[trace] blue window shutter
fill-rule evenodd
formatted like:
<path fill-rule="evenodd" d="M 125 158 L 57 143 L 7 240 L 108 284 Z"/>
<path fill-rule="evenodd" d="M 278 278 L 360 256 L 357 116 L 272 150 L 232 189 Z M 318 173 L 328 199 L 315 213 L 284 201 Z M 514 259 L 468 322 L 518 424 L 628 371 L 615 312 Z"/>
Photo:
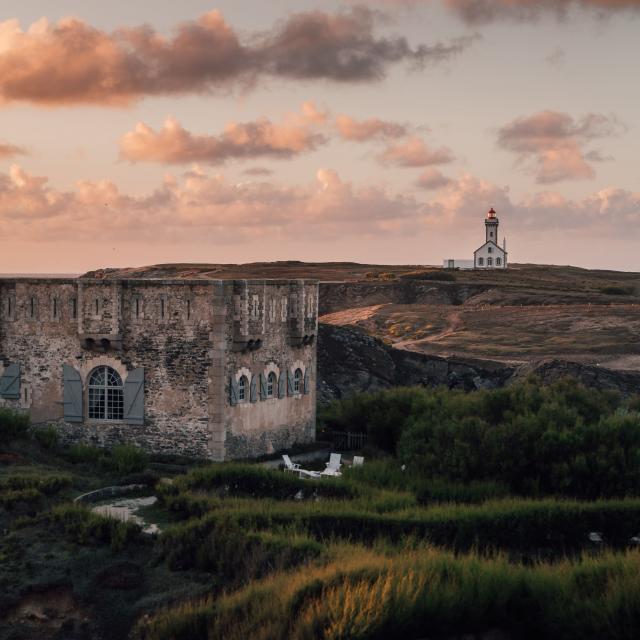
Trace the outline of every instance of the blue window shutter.
<path fill-rule="evenodd" d="M 258 398 L 258 391 L 257 387 L 258 377 L 254 374 L 251 378 L 250 387 L 250 402 L 253 403 L 257 402 Z"/>
<path fill-rule="evenodd" d="M 267 378 L 262 372 L 260 375 L 260 398 L 263 400 L 267 399 L 268 396 L 267 391 Z"/>
<path fill-rule="evenodd" d="M 7 399 L 20 399 L 20 387 L 21 375 L 19 363 L 10 363 L 5 369 L 1 378 L 0 379 L 0 397 Z"/>
<path fill-rule="evenodd" d="M 63 363 L 63 398 L 64 420 L 68 422 L 83 422 L 83 392 L 82 381 L 79 372 L 74 368 Z"/>
<path fill-rule="evenodd" d="M 292 396 L 295 395 L 294 379 L 294 375 L 292 371 L 287 371 L 288 391 L 288 395 Z"/>
<path fill-rule="evenodd" d="M 304 379 L 304 394 L 308 394 L 310 391 L 310 381 L 309 368 L 308 366 L 305 370 Z"/>
<path fill-rule="evenodd" d="M 137 368 L 129 372 L 124 384 L 124 421 L 129 424 L 144 425 L 144 368 Z"/>
<path fill-rule="evenodd" d="M 286 395 L 286 372 L 284 371 L 280 373 L 278 384 L 278 398 L 283 399 Z"/>
<path fill-rule="evenodd" d="M 233 407 L 238 404 L 238 383 L 233 375 L 232 375 L 230 379 L 230 403 Z"/>

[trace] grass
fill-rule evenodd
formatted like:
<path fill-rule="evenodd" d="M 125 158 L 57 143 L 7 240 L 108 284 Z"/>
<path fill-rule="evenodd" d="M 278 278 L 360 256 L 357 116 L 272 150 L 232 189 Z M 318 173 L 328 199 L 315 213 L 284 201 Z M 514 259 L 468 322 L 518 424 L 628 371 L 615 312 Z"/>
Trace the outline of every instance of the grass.
<path fill-rule="evenodd" d="M 395 637 L 414 638 L 482 633 L 496 628 L 510 637 L 599 638 L 633 638 L 640 619 L 640 554 L 633 552 L 622 555 L 610 554 L 530 567 L 509 562 L 503 555 L 487 558 L 473 554 L 461 557 L 427 547 L 390 554 L 360 547 L 337 545 L 331 549 L 332 561 L 292 572 L 280 572 L 223 597 L 186 603 L 164 610 L 138 625 L 136 637 L 147 640 L 193 640 L 221 638 L 232 640 L 249 637 L 261 639 L 371 639 Z"/>

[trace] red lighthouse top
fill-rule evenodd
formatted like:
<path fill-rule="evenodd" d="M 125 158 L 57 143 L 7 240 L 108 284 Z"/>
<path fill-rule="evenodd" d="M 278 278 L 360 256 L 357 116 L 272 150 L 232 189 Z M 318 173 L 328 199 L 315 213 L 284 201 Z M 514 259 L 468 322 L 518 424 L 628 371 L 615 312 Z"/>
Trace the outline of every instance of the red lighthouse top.
<path fill-rule="evenodd" d="M 490 219 L 495 219 L 496 217 L 496 212 L 493 207 L 488 211 L 487 218 Z"/>

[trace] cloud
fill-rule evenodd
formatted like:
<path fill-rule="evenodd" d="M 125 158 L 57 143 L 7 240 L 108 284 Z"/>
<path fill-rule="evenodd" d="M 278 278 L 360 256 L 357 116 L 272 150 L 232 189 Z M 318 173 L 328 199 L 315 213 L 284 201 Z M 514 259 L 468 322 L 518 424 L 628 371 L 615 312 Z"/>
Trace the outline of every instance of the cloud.
<path fill-rule="evenodd" d="M 373 139 L 378 139 L 397 138 L 406 135 L 408 128 L 406 125 L 374 118 L 359 121 L 347 115 L 338 115 L 335 120 L 336 127 L 341 137 L 346 140 L 361 142 Z"/>
<path fill-rule="evenodd" d="M 498 132 L 498 146 L 516 154 L 519 163 L 533 162 L 532 169 L 538 183 L 545 184 L 570 179 L 592 179 L 596 174 L 588 161 L 596 161 L 605 159 L 598 151 L 586 151 L 585 146 L 594 139 L 617 135 L 627 129 L 615 116 L 607 116 L 600 114 L 589 114 L 577 120 L 565 113 L 550 111 L 542 111 L 531 116 L 518 118 L 502 127 Z"/>
<path fill-rule="evenodd" d="M 267 168 L 263 167 L 252 167 L 244 170 L 242 174 L 254 177 L 265 176 L 273 175 L 273 171 Z"/>
<path fill-rule="evenodd" d="M 448 163 L 454 160 L 454 156 L 452 151 L 446 147 L 441 147 L 437 149 L 430 149 L 421 138 L 416 137 L 412 137 L 404 142 L 393 145 L 389 145 L 386 149 L 379 157 L 380 162 L 384 164 L 390 164 L 401 167 L 423 167 Z"/>
<path fill-rule="evenodd" d="M 134 162 L 144 161 L 168 164 L 185 164 L 197 162 L 212 164 L 221 164 L 231 159 L 250 159 L 262 157 L 287 158 L 311 151 L 326 142 L 327 138 L 317 130 L 317 125 L 323 124 L 327 118 L 310 103 L 305 103 L 301 114 L 288 114 L 282 124 L 275 124 L 265 118 L 246 123 L 229 122 L 221 135 L 194 135 L 188 131 L 174 118 L 167 118 L 160 130 L 156 131 L 144 123 L 138 123 L 133 131 L 128 132 L 121 138 L 120 146 L 121 157 Z"/>
<path fill-rule="evenodd" d="M 590 240 L 587 249 L 594 240 L 609 236 L 620 239 L 627 239 L 640 236 L 640 193 L 613 187 L 602 189 L 582 199 L 574 200 L 553 191 L 543 191 L 532 194 L 517 201 L 512 198 L 507 187 L 501 187 L 470 175 L 465 175 L 458 180 L 451 180 L 447 186 L 439 192 L 437 197 L 426 205 L 425 220 L 432 224 L 453 226 L 462 232 L 478 221 L 478 215 L 491 206 L 495 208 L 502 222 L 508 225 L 509 233 L 525 238 L 530 234 L 545 234 L 549 236 L 550 232 L 573 231 Z M 540 256 L 539 261 L 546 261 L 548 256 Z"/>
<path fill-rule="evenodd" d="M 428 190 L 437 190 L 450 184 L 453 181 L 441 173 L 437 168 L 429 167 L 419 176 L 415 185 Z"/>
<path fill-rule="evenodd" d="M 640 0 L 444 0 L 445 5 L 457 13 L 466 23 L 476 25 L 505 19 L 519 21 L 534 21 L 547 14 L 553 15 L 559 19 L 565 19 L 572 8 L 576 8 L 588 11 L 600 17 L 619 12 L 637 12 L 640 8 Z"/>
<path fill-rule="evenodd" d="M 18 146 L 7 143 L 0 142 L 0 159 L 13 157 L 17 155 L 26 155 L 27 153 L 26 149 Z"/>
<path fill-rule="evenodd" d="M 46 178 L 33 176 L 14 165 L 8 174 L 0 174 L 0 232 L 18 239 L 34 241 L 81 241 L 94 238 L 97 232 L 103 241 L 134 242 L 165 241 L 191 243 L 239 243 L 258 238 L 276 238 L 330 240 L 350 235 L 361 237 L 391 233 L 410 233 L 422 211 L 422 205 L 412 197 L 394 194 L 379 186 L 356 186 L 343 180 L 333 170 L 321 169 L 312 183 L 294 187 L 263 181 L 230 182 L 220 175 L 209 174 L 196 166 L 178 177 L 169 176 L 148 195 L 132 196 L 122 193 L 111 181 L 82 181 L 71 191 L 60 191 L 50 185 Z"/>
<path fill-rule="evenodd" d="M 413 47 L 402 37 L 384 37 L 376 34 L 377 27 L 385 22 L 384 14 L 360 7 L 334 14 L 315 10 L 293 14 L 267 31 L 240 36 L 224 19 L 220 11 L 210 11 L 196 20 L 178 24 L 169 38 L 146 26 L 104 31 L 75 18 L 66 18 L 52 24 L 45 18 L 34 23 L 24 32 L 16 19 L 0 22 L 0 101 L 29 103 L 44 106 L 95 104 L 106 106 L 127 105 L 146 96 L 220 92 L 252 87 L 260 80 L 271 77 L 299 80 L 326 80 L 338 82 L 368 82 L 382 79 L 393 64 L 408 63 L 412 68 L 445 61 L 460 53 L 471 44 L 473 38 L 459 38 L 447 43 L 423 44 Z"/>

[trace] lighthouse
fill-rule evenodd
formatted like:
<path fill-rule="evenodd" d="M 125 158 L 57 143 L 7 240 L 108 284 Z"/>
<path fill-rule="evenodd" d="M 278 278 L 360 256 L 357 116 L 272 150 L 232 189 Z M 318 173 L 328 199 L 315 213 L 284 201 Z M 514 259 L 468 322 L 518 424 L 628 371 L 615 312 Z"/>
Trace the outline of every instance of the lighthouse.
<path fill-rule="evenodd" d="M 485 228 L 485 243 L 474 252 L 474 269 L 507 269 L 507 263 L 506 241 L 503 238 L 503 248 L 498 245 L 499 239 L 498 235 L 499 225 L 499 220 L 495 210 L 492 206 L 486 215 L 484 222 Z"/>

